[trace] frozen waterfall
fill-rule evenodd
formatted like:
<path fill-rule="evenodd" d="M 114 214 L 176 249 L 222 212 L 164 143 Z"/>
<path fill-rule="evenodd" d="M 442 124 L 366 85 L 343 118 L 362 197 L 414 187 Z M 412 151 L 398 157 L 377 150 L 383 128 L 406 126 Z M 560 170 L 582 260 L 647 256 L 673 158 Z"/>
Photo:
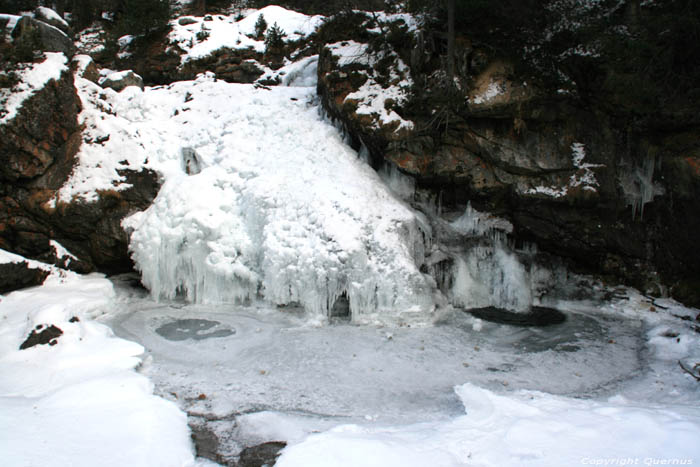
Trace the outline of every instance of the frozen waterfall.
<path fill-rule="evenodd" d="M 468 206 L 463 215 L 451 223 L 444 221 L 439 209 L 416 210 L 408 204 L 416 201 L 413 181 L 390 166 L 377 173 L 343 139 L 336 128 L 321 116 L 313 87 L 281 87 L 265 89 L 219 81 L 207 73 L 193 81 L 146 89 L 130 88 L 119 94 L 105 91 L 83 78 L 76 78 L 85 108 L 82 117 L 95 136 L 111 135 L 98 149 L 86 144 L 80 154 L 81 162 L 62 191 L 64 197 L 82 196 L 89 200 L 97 189 L 122 189 L 126 186 L 119 172 L 123 165 L 157 171 L 164 181 L 158 196 L 146 211 L 135 213 L 123 222 L 130 236 L 130 250 L 143 282 L 157 300 L 181 298 L 193 303 L 247 303 L 262 299 L 276 305 L 303 305 L 313 322 L 328 321 L 336 301 L 347 302 L 352 322 L 399 324 L 431 323 L 439 306 L 451 304 L 463 308 L 493 306 L 522 312 L 532 305 L 533 273 L 508 246 L 504 237 L 513 230 L 509 222 L 479 212 Z"/>
<path fill-rule="evenodd" d="M 158 93 L 189 92 L 187 120 L 170 135 L 198 156 L 202 172 L 186 174 L 181 163 L 169 173 L 154 203 L 148 210 L 135 214 L 124 222 L 131 233 L 130 249 L 145 284 L 157 299 L 172 299 L 179 295 L 196 303 L 245 302 L 260 298 L 279 305 L 299 303 L 318 321 L 326 320 L 337 298 L 344 294 L 348 297 L 353 322 L 428 323 L 435 307 L 432 280 L 420 272 L 429 227 L 387 188 L 378 176 L 342 140 L 335 128 L 319 116 L 317 106 L 311 102 L 313 89 L 279 87 L 268 90 L 201 79 L 191 83 L 179 83 L 168 89 L 150 89 L 144 96 L 160 101 L 166 100 Z M 173 156 L 182 157 L 182 150 L 175 150 Z"/>

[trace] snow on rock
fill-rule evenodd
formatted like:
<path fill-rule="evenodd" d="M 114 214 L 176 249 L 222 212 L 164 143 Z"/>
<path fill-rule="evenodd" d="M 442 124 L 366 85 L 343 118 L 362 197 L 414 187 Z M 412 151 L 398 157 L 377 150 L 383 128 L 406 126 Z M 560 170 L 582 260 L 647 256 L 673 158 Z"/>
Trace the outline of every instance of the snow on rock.
<path fill-rule="evenodd" d="M 166 175 L 166 181 L 152 207 L 129 218 L 124 225 L 133 230 L 130 247 L 145 284 L 156 298 L 172 299 L 180 292 L 193 302 L 241 302 L 261 296 L 276 304 L 300 303 L 318 320 L 325 320 L 337 297 L 347 293 L 354 321 L 427 321 L 433 308 L 430 282 L 416 268 L 422 260 L 423 230 L 414 213 L 394 197 L 371 168 L 362 163 L 329 123 L 322 120 L 315 105 L 310 105 L 314 89 L 286 87 L 260 91 L 251 86 L 229 84 L 203 76 L 195 82 L 183 82 L 137 94 L 132 102 L 123 101 L 115 119 L 132 114 L 137 117 L 141 135 L 151 134 L 151 125 L 160 126 L 162 141 L 150 145 L 149 166 Z M 201 174 L 187 176 L 178 162 L 184 146 L 195 149 L 201 160 Z M 157 108 L 172 119 L 167 123 L 144 119 L 149 110 Z M 187 110 L 175 114 L 174 109 L 186 105 Z"/>
<path fill-rule="evenodd" d="M 71 273 L 49 278 L 43 286 L 11 293 L 0 300 L 0 395 L 0 448 L 4 466 L 52 465 L 95 466 L 186 466 L 194 463 L 186 417 L 175 405 L 153 395 L 153 385 L 144 377 L 133 371 L 143 350 L 140 345 L 114 337 L 109 328 L 90 319 L 106 310 L 114 295 L 111 283 L 99 275 L 81 277 Z M 52 343 L 18 350 L 30 333 L 51 326 L 60 329 L 61 333 Z"/>
<path fill-rule="evenodd" d="M 68 60 L 63 53 L 53 52 L 46 52 L 44 61 L 40 63 L 32 63 L 25 66 L 18 71 L 19 79 L 19 83 L 14 87 L 0 89 L 0 125 L 6 124 L 14 118 L 24 102 L 24 101 L 43 88 L 46 84 L 52 80 L 58 80 L 61 74 L 68 69 Z"/>
<path fill-rule="evenodd" d="M 104 77 L 99 80 L 99 83 L 102 87 L 114 89 L 115 91 L 120 92 L 124 89 L 130 86 L 135 86 L 143 90 L 144 85 L 142 77 L 131 70 L 124 70 L 117 72 L 113 72 Z"/>
<path fill-rule="evenodd" d="M 696 440 L 700 434 L 700 409 L 685 407 L 638 407 L 619 396 L 603 402 L 563 397 L 532 391 L 519 391 L 504 396 L 470 384 L 454 388 L 466 409 L 466 415 L 449 421 L 394 427 L 379 427 L 351 425 L 340 426 L 326 432 L 309 436 L 303 442 L 286 447 L 276 464 L 280 467 L 338 467 L 351 466 L 404 467 L 429 465 L 439 467 L 464 465 L 495 466 L 534 465 L 540 466 L 583 465 L 603 465 L 602 460 L 619 460 L 615 465 L 655 465 L 661 461 L 677 461 L 675 465 L 687 465 L 698 461 L 700 453 Z"/>
<path fill-rule="evenodd" d="M 84 54 L 91 54 L 95 55 L 105 51 L 105 40 L 106 32 L 100 24 L 96 22 L 89 27 L 79 32 L 76 39 L 75 43 L 79 53 Z"/>
<path fill-rule="evenodd" d="M 53 249 L 56 257 L 58 261 L 64 261 L 67 267 L 71 261 L 79 261 L 79 259 L 64 247 L 57 241 L 52 239 L 48 241 L 50 245 Z"/>
<path fill-rule="evenodd" d="M 603 165 L 599 164 L 584 163 L 583 161 L 586 155 L 585 146 L 579 142 L 574 142 L 571 146 L 571 151 L 572 163 L 576 171 L 568 180 L 566 185 L 562 186 L 536 186 L 525 191 L 526 194 L 541 194 L 553 197 L 563 197 L 567 195 L 571 189 L 581 187 L 582 190 L 593 192 L 597 191 L 596 187 L 599 185 L 594 172 L 592 169 L 603 167 Z"/>
<path fill-rule="evenodd" d="M 343 41 L 326 45 L 326 47 L 337 60 L 339 67 L 355 64 L 362 65 L 366 70 L 357 72 L 366 75 L 367 79 L 357 90 L 347 95 L 344 102 L 351 102 L 357 105 L 355 112 L 359 115 L 367 115 L 373 118 L 376 128 L 388 126 L 393 126 L 395 131 L 414 129 L 414 123 L 401 117 L 392 107 L 399 107 L 407 102 L 413 82 L 407 66 L 394 51 L 383 50 L 372 54 L 367 45 L 352 41 Z M 391 58 L 387 79 L 389 85 L 379 83 L 372 70 L 376 69 L 379 62 Z"/>
<path fill-rule="evenodd" d="M 70 31 L 70 27 L 68 23 L 55 11 L 53 9 L 42 6 L 40 6 L 35 9 L 34 15 L 36 19 L 43 21 L 49 24 L 62 30 L 63 32 Z"/>
<path fill-rule="evenodd" d="M 284 41 L 295 41 L 306 37 L 313 33 L 324 20 L 322 16 L 308 16 L 273 5 L 255 11 L 245 18 L 236 21 L 237 15 L 210 15 L 206 17 L 196 17 L 188 16 L 186 21 L 173 20 L 171 24 L 172 30 L 169 35 L 169 43 L 177 46 L 184 51 L 181 60 L 183 64 L 188 61 L 204 57 L 221 48 L 241 49 L 250 48 L 261 53 L 265 51 L 264 39 L 259 41 L 255 36 L 255 25 L 259 16 L 263 15 L 270 28 L 275 23 L 285 32 Z"/>

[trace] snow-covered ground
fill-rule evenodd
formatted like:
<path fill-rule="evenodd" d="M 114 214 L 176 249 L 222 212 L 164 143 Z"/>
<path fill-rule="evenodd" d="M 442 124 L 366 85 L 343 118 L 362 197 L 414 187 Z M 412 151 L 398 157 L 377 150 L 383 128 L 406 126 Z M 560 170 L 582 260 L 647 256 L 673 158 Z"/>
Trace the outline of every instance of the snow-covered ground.
<path fill-rule="evenodd" d="M 115 337 L 109 327 L 91 320 L 111 307 L 115 296 L 111 283 L 102 276 L 81 276 L 55 269 L 43 286 L 15 292 L 0 298 L 0 447 L 3 466 L 69 465 L 76 466 L 182 466 L 195 464 L 185 415 L 173 404 L 153 395 L 153 383 L 133 369 L 139 364 L 143 348 L 138 344 Z M 43 332 L 52 326 L 62 331 L 51 342 L 19 350 L 31 332 Z M 15 257 L 3 254 L 2 261 L 15 261 Z"/>
<path fill-rule="evenodd" d="M 184 53 L 181 58 L 183 63 L 192 60 L 204 57 L 221 48 L 240 49 L 249 48 L 261 53 L 265 52 L 265 40 L 256 36 L 255 26 L 261 14 L 270 29 L 276 24 L 284 34 L 283 40 L 286 42 L 299 40 L 307 37 L 314 32 L 325 18 L 321 16 L 309 16 L 282 8 L 278 6 L 273 5 L 257 10 L 253 10 L 241 20 L 235 15 L 208 15 L 204 17 L 189 17 L 184 21 L 174 20 L 171 24 L 173 29 L 169 36 L 170 44 L 178 46 Z"/>
<path fill-rule="evenodd" d="M 222 451 L 234 454 L 244 447 L 273 440 L 289 442 L 277 466 L 437 466 L 598 465 L 606 459 L 640 465 L 688 465 L 700 462 L 700 391 L 697 381 L 680 369 L 678 361 L 689 367 L 700 360 L 700 336 L 683 316 L 694 318 L 697 312 L 660 299 L 653 305 L 635 292 L 607 302 L 560 302 L 568 321 L 544 329 L 518 328 L 479 321 L 457 310 L 430 328 L 359 326 L 341 322 L 325 326 L 310 326 L 302 310 L 259 305 L 250 307 L 187 305 L 182 302 L 157 303 L 123 276 L 111 280 L 56 271 L 44 286 L 12 293 L 0 300 L 0 431 L 4 465 L 205 465 L 194 458 L 184 410 L 195 419 L 208 420 L 208 427 L 219 436 Z M 64 332 L 54 343 L 18 350 L 25 338 L 38 326 L 55 325 Z"/>

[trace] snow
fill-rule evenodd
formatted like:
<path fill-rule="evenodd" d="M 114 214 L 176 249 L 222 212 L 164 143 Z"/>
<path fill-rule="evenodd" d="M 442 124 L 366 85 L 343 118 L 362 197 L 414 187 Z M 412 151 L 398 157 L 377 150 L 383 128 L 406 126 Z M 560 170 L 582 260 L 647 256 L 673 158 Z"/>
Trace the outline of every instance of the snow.
<path fill-rule="evenodd" d="M 394 197 L 371 168 L 367 167 L 342 140 L 333 126 L 321 118 L 311 87 L 276 87 L 268 90 L 214 80 L 208 73 L 193 81 L 144 90 L 129 87 L 119 94 L 76 76 L 76 83 L 84 107 L 79 119 L 86 127 L 78 165 L 59 194 L 59 203 L 77 197 L 94 201 L 98 190 L 122 190 L 128 187 L 118 170 L 149 168 L 161 174 L 165 182 L 152 207 L 124 223 L 132 230 L 131 251 L 146 284 L 156 298 L 170 300 L 180 293 L 197 303 L 242 302 L 263 297 L 274 304 L 301 303 L 316 320 L 324 321 L 337 298 L 346 292 L 356 322 L 379 321 L 405 322 L 430 321 L 434 305 L 430 283 L 418 270 L 422 252 L 422 228 L 413 211 Z M 183 148 L 190 148 L 198 154 L 201 173 L 189 177 L 182 169 Z M 343 174 L 343 185 L 336 183 L 337 174 Z M 313 70 L 311 58 L 304 68 Z M 311 79 L 307 71 L 299 76 Z"/>
<path fill-rule="evenodd" d="M 480 104 L 487 103 L 491 101 L 497 97 L 505 92 L 504 85 L 491 80 L 486 90 L 482 94 L 476 95 L 470 100 L 474 104 Z"/>
<path fill-rule="evenodd" d="M 287 41 L 294 41 L 306 37 L 315 32 L 317 28 L 321 25 L 325 18 L 319 15 L 311 16 L 306 15 L 274 5 L 270 5 L 254 12 L 238 22 L 240 30 L 243 34 L 251 35 L 255 35 L 255 25 L 260 15 L 263 15 L 270 29 L 275 23 L 286 33 Z"/>
<path fill-rule="evenodd" d="M 438 310 L 435 281 L 418 270 L 428 252 L 437 263 L 451 255 L 455 264 L 447 294 L 456 306 L 496 306 L 522 311 L 534 302 L 539 272 L 509 248 L 503 239 L 513 225 L 468 206 L 462 217 L 434 226 L 401 199 L 411 201 L 416 188 L 396 170 L 386 169 L 382 180 L 321 116 L 313 87 L 317 56 L 286 64 L 278 75 L 287 87 L 264 89 L 222 82 L 205 73 L 193 81 L 116 93 L 76 76 L 84 138 L 74 171 L 54 202 L 94 201 L 102 190 L 123 190 L 129 187 L 120 171 L 151 169 L 164 183 L 152 207 L 127 219 L 132 253 L 150 294 L 96 274 L 83 277 L 44 264 L 52 273 L 45 285 L 0 297 L 0 448 L 6 465 L 194 465 L 186 415 L 204 420 L 236 453 L 246 446 L 279 439 L 289 442 L 277 466 L 432 465 L 536 465 L 700 463 L 700 401 L 697 382 L 678 368 L 679 361 L 691 368 L 700 358 L 700 336 L 689 322 L 673 317 L 698 314 L 669 300 L 652 301 L 628 289 L 624 299 L 543 303 L 564 311 L 567 322 L 544 328 L 514 328 L 483 321 L 447 306 Z M 582 142 L 571 145 L 573 173 L 565 187 L 595 188 L 597 182 Z M 53 324 L 64 331 L 55 344 L 17 350 L 32 329 Z M 348 296 L 351 319 L 329 318 L 330 307 L 342 295 Z M 337 58 L 351 64 L 362 44 L 333 44 Z M 453 251 L 441 251 L 435 241 L 445 233 L 456 239 Z M 19 262 L 25 259 L 0 250 L 0 262 Z M 58 257 L 71 257 L 59 243 L 52 243 Z M 226 22 L 228 17 L 214 16 L 207 27 Z M 376 89 L 378 101 L 394 92 Z M 362 51 L 360 60 L 376 60 Z"/>
<path fill-rule="evenodd" d="M 11 89 L 0 89 L 0 125 L 6 124 L 14 118 L 24 102 L 34 94 L 44 88 L 49 81 L 59 79 L 62 73 L 68 69 L 68 59 L 61 53 L 45 52 L 45 60 L 40 63 L 35 63 L 29 64 L 18 72 L 20 82 Z"/>
<path fill-rule="evenodd" d="M 79 53 L 84 54 L 98 54 L 105 50 L 104 40 L 106 33 L 101 25 L 96 22 L 89 27 L 79 32 L 77 35 L 75 43 Z"/>
<path fill-rule="evenodd" d="M 139 355 L 144 351 L 140 345 L 115 337 L 107 326 L 92 321 L 115 299 L 111 283 L 99 275 L 81 276 L 69 273 L 49 277 L 44 286 L 11 293 L 0 301 L 0 399 L 0 450 L 3 454 L 3 466 L 48 465 L 103 466 L 185 466 L 194 464 L 186 418 L 175 405 L 153 395 L 153 384 L 132 370 L 140 363 Z M 53 325 L 63 330 L 55 345 L 39 345 L 22 350 L 17 350 L 31 330 Z"/>
<path fill-rule="evenodd" d="M 700 337 L 689 323 L 673 317 L 698 314 L 669 300 L 656 300 L 670 311 L 654 313 L 644 297 L 628 290 L 628 297 L 610 302 L 550 302 L 568 315 L 565 323 L 545 328 L 516 328 L 477 320 L 460 311 L 443 317 L 439 325 L 419 328 L 392 328 L 339 324 L 319 328 L 308 326 L 304 315 L 291 308 L 211 306 L 155 303 L 136 291 L 119 287 L 116 305 L 103 319 L 118 333 L 144 344 L 150 356 L 142 371 L 154 381 L 159 393 L 175 401 L 194 418 L 214 421 L 209 425 L 234 453 L 247 446 L 275 440 L 289 443 L 277 465 L 403 465 L 576 465 L 587 459 L 630 457 L 644 459 L 700 459 L 696 438 L 700 429 L 700 392 L 696 381 L 681 372 L 676 361 L 697 362 L 700 357 Z M 179 324 L 182 329 L 188 319 L 217 321 L 216 330 L 236 331 L 176 340 L 156 332 L 162 326 Z"/>
<path fill-rule="evenodd" d="M 345 67 L 352 64 L 358 64 L 368 66 L 372 65 L 368 49 L 368 45 L 349 40 L 325 45 L 331 52 L 333 56 L 337 58 L 338 67 Z"/>
<path fill-rule="evenodd" d="M 35 10 L 46 19 L 60 23 L 63 27 L 69 28 L 68 24 L 57 12 L 52 9 L 40 6 Z"/>
<path fill-rule="evenodd" d="M 600 465 L 606 460 L 619 460 L 615 465 L 665 462 L 686 465 L 697 461 L 700 454 L 696 441 L 700 433 L 700 410 L 679 408 L 655 408 L 637 407 L 622 398 L 601 402 L 560 397 L 532 391 L 520 391 L 507 395 L 500 395 L 470 384 L 455 387 L 467 414 L 449 421 L 396 427 L 370 427 L 354 425 L 344 425 L 322 433 L 309 436 L 306 440 L 285 449 L 275 465 L 280 467 L 313 466 L 337 467 L 358 465 L 387 467 L 480 465 L 485 466 L 532 465 L 545 466 L 577 465 L 581 464 Z"/>
<path fill-rule="evenodd" d="M 203 80 L 173 85 L 169 90 L 154 90 L 143 95 L 143 110 L 155 107 L 150 102 L 165 102 L 165 96 L 191 94 L 187 112 L 173 118 L 188 122 L 166 137 L 171 144 L 191 145 L 201 157 L 203 170 L 192 177 L 181 172 L 170 174 L 151 208 L 130 218 L 124 225 L 133 230 L 130 246 L 145 283 L 155 297 L 171 300 L 180 292 L 196 303 L 239 302 L 255 299 L 259 291 L 267 301 L 278 304 L 301 303 L 317 320 L 325 320 L 337 297 L 346 292 L 356 321 L 430 319 L 433 304 L 429 285 L 418 270 L 414 256 L 421 237 L 420 226 L 412 211 L 396 199 L 372 170 L 357 159 L 357 154 L 342 142 L 334 127 L 322 120 L 315 105 L 309 106 L 312 88 L 276 88 L 260 91 L 250 86 Z M 345 183 L 337 185 L 333 179 L 342 172 Z"/>
<path fill-rule="evenodd" d="M 176 19 L 171 22 L 172 30 L 169 35 L 169 44 L 178 46 L 185 52 L 181 58 L 183 64 L 188 61 L 204 57 L 221 48 L 242 49 L 251 48 L 260 53 L 265 51 L 264 39 L 258 41 L 255 37 L 255 24 L 258 18 L 262 14 L 271 28 L 275 22 L 285 33 L 284 40 L 288 42 L 306 38 L 316 30 L 325 19 L 321 16 L 309 16 L 272 5 L 253 12 L 242 20 L 236 21 L 237 14 L 227 15 L 210 15 L 211 21 L 205 21 L 203 17 L 190 17 L 196 22 L 182 26 Z"/>

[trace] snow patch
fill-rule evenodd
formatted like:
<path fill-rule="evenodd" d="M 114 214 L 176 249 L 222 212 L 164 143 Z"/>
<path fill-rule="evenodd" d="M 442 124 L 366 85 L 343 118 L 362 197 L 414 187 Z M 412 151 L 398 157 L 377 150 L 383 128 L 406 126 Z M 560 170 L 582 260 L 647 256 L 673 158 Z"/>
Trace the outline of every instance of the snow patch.
<path fill-rule="evenodd" d="M 57 12 L 52 9 L 43 6 L 39 6 L 35 11 L 48 20 L 57 22 L 66 28 L 70 28 L 68 24 Z"/>
<path fill-rule="evenodd" d="M 309 16 L 273 5 L 255 11 L 240 21 L 236 21 L 237 15 L 209 15 L 210 20 L 205 21 L 203 17 L 188 17 L 194 21 L 189 24 L 181 25 L 177 18 L 171 22 L 172 30 L 169 35 L 169 43 L 177 46 L 185 52 L 180 59 L 183 64 L 191 60 L 202 58 L 222 48 L 239 49 L 250 48 L 261 54 L 265 51 L 265 41 L 255 39 L 255 24 L 259 16 L 263 15 L 270 28 L 275 22 L 285 33 L 284 40 L 288 42 L 302 39 L 312 34 L 323 21 L 325 17 L 319 16 Z"/>

